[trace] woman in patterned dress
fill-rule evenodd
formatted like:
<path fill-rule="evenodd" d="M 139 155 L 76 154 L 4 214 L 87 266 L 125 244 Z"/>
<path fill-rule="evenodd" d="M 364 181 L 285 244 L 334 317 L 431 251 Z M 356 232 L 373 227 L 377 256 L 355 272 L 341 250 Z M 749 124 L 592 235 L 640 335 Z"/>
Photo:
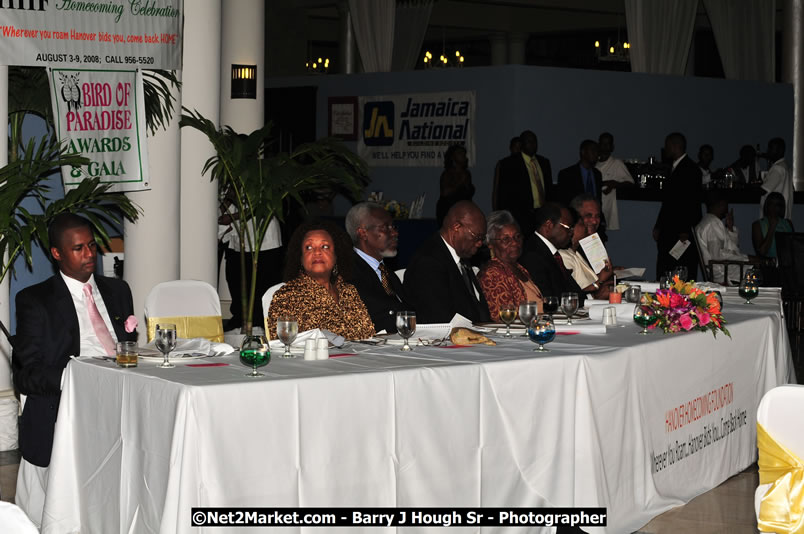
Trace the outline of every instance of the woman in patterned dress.
<path fill-rule="evenodd" d="M 543 298 L 539 289 L 534 283 L 526 269 L 516 262 L 522 254 L 523 238 L 519 226 L 508 210 L 493 211 L 487 218 L 487 238 L 492 258 L 481 270 L 478 279 L 485 295 L 492 318 L 499 317 L 499 309 L 506 304 L 516 307 L 523 301 L 534 301 L 538 303 L 538 312 L 542 313 Z"/>
<path fill-rule="evenodd" d="M 285 274 L 286 284 L 276 291 L 270 305 L 267 322 L 271 339 L 276 339 L 276 321 L 281 316 L 293 316 L 297 319 L 299 332 L 317 328 L 325 329 L 349 339 L 364 339 L 374 335 L 373 324 L 366 308 L 354 286 L 344 281 L 351 269 L 351 245 L 344 232 L 328 222 L 305 223 L 297 228 L 289 242 Z"/>

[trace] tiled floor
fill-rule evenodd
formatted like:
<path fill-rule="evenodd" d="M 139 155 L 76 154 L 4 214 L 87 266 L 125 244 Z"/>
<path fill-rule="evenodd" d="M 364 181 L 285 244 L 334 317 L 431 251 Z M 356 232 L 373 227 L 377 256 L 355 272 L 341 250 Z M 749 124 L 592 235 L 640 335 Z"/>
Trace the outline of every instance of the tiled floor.
<path fill-rule="evenodd" d="M 758 472 L 755 464 L 741 473 L 731 478 L 716 488 L 699 496 L 683 506 L 671 510 L 655 518 L 639 530 L 637 534 L 674 534 L 678 533 L 691 534 L 748 534 L 757 532 L 754 504 L 754 492 L 758 484 Z M 0 499 L 12 502 L 15 493 L 19 456 L 18 451 L 0 452 Z M 802 382 L 804 366 L 804 348 L 801 337 L 791 337 L 791 346 L 796 364 L 798 381 Z"/>

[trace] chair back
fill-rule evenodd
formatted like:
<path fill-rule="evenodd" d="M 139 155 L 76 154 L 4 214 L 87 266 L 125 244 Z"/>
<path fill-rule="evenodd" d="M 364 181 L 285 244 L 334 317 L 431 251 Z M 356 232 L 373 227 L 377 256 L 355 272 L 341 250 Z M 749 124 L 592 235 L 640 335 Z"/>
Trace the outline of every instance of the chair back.
<path fill-rule="evenodd" d="M 712 277 L 711 266 L 708 268 L 704 259 L 701 245 L 702 241 L 698 233 L 698 226 L 693 227 L 693 228 L 692 234 L 695 241 L 700 269 L 702 274 L 702 281 L 707 282 L 712 281 Z"/>
<path fill-rule="evenodd" d="M 274 293 L 279 289 L 285 284 L 283 281 L 268 288 L 262 297 L 262 307 L 264 315 L 264 323 L 266 335 L 268 334 L 269 330 L 267 322 L 267 319 L 271 302 L 273 298 Z"/>
<path fill-rule="evenodd" d="M 804 293 L 804 279 L 801 275 L 804 270 L 804 233 L 777 232 L 775 235 L 778 265 L 781 278 L 783 292 L 783 296 L 788 296 L 792 298 L 801 297 Z"/>
<path fill-rule="evenodd" d="M 0 501 L 0 525 L 3 525 L 3 531 L 6 532 L 20 534 L 38 534 L 39 530 L 22 509 L 16 505 L 10 502 Z"/>
<path fill-rule="evenodd" d="M 148 341 L 153 339 L 157 323 L 175 323 L 177 328 L 177 337 L 182 338 L 195 338 L 202 337 L 214 342 L 223 342 L 223 332 L 220 301 L 218 294 L 212 286 L 206 282 L 191 280 L 175 280 L 158 284 L 152 288 L 145 300 L 145 313 L 148 329 L 147 333 Z"/>
<path fill-rule="evenodd" d="M 788 384 L 774 388 L 766 393 L 760 402 L 757 412 L 757 423 L 761 425 L 772 439 L 800 459 L 804 459 L 804 425 L 800 425 L 802 408 L 804 408 L 804 386 Z M 755 509 L 758 519 L 761 500 L 772 484 L 760 484 L 755 493 Z M 760 461 L 762 461 L 763 450 L 760 446 Z"/>

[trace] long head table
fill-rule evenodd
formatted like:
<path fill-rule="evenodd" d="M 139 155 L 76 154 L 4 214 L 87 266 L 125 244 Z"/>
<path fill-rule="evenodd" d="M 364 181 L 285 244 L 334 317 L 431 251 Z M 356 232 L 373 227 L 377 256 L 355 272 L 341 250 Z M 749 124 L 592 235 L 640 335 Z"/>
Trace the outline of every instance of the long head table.
<path fill-rule="evenodd" d="M 756 407 L 768 389 L 794 380 L 788 339 L 780 313 L 778 292 L 764 291 L 755 305 L 743 305 L 729 292 L 723 309 L 733 338 L 697 332 L 640 336 L 634 323 L 610 329 L 606 335 L 558 336 L 545 356 L 534 353 L 527 338 L 497 339 L 497 347 L 453 348 L 421 347 L 406 355 L 394 347 L 347 346 L 344 351 L 359 354 L 321 361 L 272 359 L 262 379 L 245 379 L 246 369 L 234 356 L 210 359 L 229 366 L 158 368 L 147 362 L 130 371 L 93 359 L 76 359 L 68 366 L 57 425 L 42 533 L 177 532 L 226 532 L 226 528 L 191 528 L 191 507 L 482 507 L 599 506 L 608 508 L 608 528 L 589 531 L 632 532 L 662 512 L 711 489 L 756 461 Z M 323 532 L 312 528 L 287 528 L 287 532 Z M 428 532 L 400 527 L 376 531 Z M 483 532 L 506 531 L 502 528 L 482 528 Z"/>

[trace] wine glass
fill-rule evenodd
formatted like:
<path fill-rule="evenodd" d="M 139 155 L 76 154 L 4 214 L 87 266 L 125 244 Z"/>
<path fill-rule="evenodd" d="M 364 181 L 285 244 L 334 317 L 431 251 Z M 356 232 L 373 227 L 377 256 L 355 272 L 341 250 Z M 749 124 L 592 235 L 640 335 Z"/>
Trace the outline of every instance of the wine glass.
<path fill-rule="evenodd" d="M 536 316 L 532 319 L 528 334 L 532 342 L 539 344 L 538 348 L 533 349 L 534 351 L 541 352 L 548 352 L 549 350 L 544 348 L 544 344 L 552 341 L 555 337 L 555 328 L 552 319 L 549 315 Z"/>
<path fill-rule="evenodd" d="M 404 340 L 404 344 L 401 348 L 402 351 L 411 351 L 412 349 L 407 340 L 416 332 L 416 313 L 412 311 L 398 311 L 396 315 L 396 321 L 397 331 Z"/>
<path fill-rule="evenodd" d="M 243 364 L 253 367 L 251 372 L 244 375 L 251 378 L 265 376 L 257 371 L 257 367 L 263 366 L 268 364 L 270 360 L 270 352 L 268 343 L 264 335 L 247 335 L 242 342 L 240 349 L 240 359 Z"/>
<path fill-rule="evenodd" d="M 550 315 L 552 321 L 552 314 L 558 311 L 559 307 L 559 301 L 558 297 L 554 296 L 548 296 L 544 298 L 543 307 L 543 311 Z"/>
<path fill-rule="evenodd" d="M 517 308 L 511 303 L 506 303 L 500 307 L 499 314 L 501 319 L 506 325 L 506 331 L 503 335 L 503 337 L 509 338 L 513 337 L 510 330 L 510 325 L 513 323 L 517 316 Z"/>
<path fill-rule="evenodd" d="M 745 274 L 739 286 L 739 295 L 746 299 L 746 304 L 751 304 L 751 299 L 755 298 L 758 295 L 759 289 L 757 282 L 757 278 L 753 270 L 748 270 Z"/>
<path fill-rule="evenodd" d="M 156 367 L 162 368 L 175 368 L 174 364 L 169 362 L 169 354 L 176 346 L 176 325 L 169 323 L 160 323 L 156 325 L 155 336 L 155 344 L 157 349 L 163 353 L 164 361 Z"/>
<path fill-rule="evenodd" d="M 285 345 L 285 349 L 282 355 L 283 358 L 292 358 L 294 357 L 289 348 L 298 335 L 298 323 L 295 317 L 291 316 L 280 316 L 277 321 L 277 336 L 281 342 Z"/>
<path fill-rule="evenodd" d="M 566 314 L 567 318 L 567 324 L 570 325 L 572 324 L 571 320 L 571 316 L 576 312 L 579 306 L 579 298 L 577 293 L 573 292 L 562 293 L 561 300 L 561 307 L 562 311 Z"/>
<path fill-rule="evenodd" d="M 538 303 L 529 301 L 524 301 L 520 303 L 518 313 L 519 311 L 519 318 L 525 327 L 526 331 L 523 335 L 524 337 L 528 337 L 527 329 L 529 329 L 531 320 L 534 318 L 538 310 Z"/>
<path fill-rule="evenodd" d="M 655 310 L 649 303 L 647 298 L 644 294 L 636 305 L 633 314 L 633 318 L 636 323 L 644 329 L 638 333 L 644 335 L 650 334 L 647 327 L 655 323 L 658 318 Z"/>
<path fill-rule="evenodd" d="M 676 266 L 673 271 L 673 276 L 678 276 L 681 281 L 687 281 L 688 275 L 688 270 L 686 266 Z"/>

